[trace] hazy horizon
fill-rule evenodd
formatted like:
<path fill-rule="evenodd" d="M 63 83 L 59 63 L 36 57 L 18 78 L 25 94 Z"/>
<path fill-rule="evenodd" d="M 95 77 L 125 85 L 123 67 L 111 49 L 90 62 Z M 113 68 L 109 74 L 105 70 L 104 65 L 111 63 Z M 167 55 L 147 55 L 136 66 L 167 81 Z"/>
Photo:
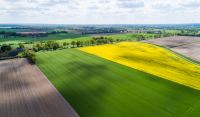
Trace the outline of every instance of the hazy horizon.
<path fill-rule="evenodd" d="M 140 23 L 136 24 L 125 24 L 127 23 L 121 24 L 111 24 L 113 23 L 107 24 L 99 24 L 101 23 L 97 24 L 91 24 L 93 23 L 89 24 L 85 24 L 87 23 L 83 24 L 77 24 L 79 23 L 75 24 L 71 23 L 72 24 L 62 23 L 58 24 L 60 23 L 0 23 L 0 25 L 189 25 L 196 24 L 200 25 L 200 23 L 196 22 L 198 23 L 195 22 L 193 23 L 156 23 L 158 24 L 154 23 L 150 24 L 149 22 L 149 24 L 145 24 L 144 22 L 144 24 Z"/>

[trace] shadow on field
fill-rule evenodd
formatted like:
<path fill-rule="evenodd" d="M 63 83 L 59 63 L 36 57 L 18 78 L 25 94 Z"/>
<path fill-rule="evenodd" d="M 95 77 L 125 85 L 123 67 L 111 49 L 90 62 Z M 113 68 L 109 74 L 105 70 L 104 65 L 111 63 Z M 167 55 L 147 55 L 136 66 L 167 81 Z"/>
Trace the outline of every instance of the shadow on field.
<path fill-rule="evenodd" d="M 65 79 L 59 79 L 52 81 L 57 83 L 60 85 L 55 85 L 56 87 L 65 98 L 81 116 L 88 117 L 94 117 L 97 112 L 98 111 L 102 112 L 102 109 L 100 109 L 99 105 L 101 105 L 100 97 L 103 96 L 108 89 L 104 80 L 106 78 L 101 77 L 102 73 L 103 75 L 107 69 L 106 66 L 98 64 L 92 64 L 89 62 L 74 61 L 66 64 L 67 67 L 67 71 Z M 71 77 L 66 77 L 69 76 Z"/>

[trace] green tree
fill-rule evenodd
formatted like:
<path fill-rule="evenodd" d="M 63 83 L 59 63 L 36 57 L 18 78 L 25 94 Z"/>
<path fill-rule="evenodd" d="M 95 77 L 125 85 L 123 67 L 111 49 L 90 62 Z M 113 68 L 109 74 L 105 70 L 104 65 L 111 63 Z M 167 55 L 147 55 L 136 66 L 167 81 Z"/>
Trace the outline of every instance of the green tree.
<path fill-rule="evenodd" d="M 27 49 L 26 48 L 23 52 L 18 54 L 18 57 L 22 57 L 20 58 L 24 57 L 29 59 L 31 63 L 35 64 L 36 60 L 35 53 L 34 52 Z"/>
<path fill-rule="evenodd" d="M 71 44 L 73 48 L 75 48 L 73 47 L 77 44 L 76 43 L 75 41 L 72 41 Z"/>
<path fill-rule="evenodd" d="M 12 49 L 10 45 L 5 44 L 1 46 L 1 51 L 3 52 L 10 51 Z"/>
<path fill-rule="evenodd" d="M 63 42 L 63 47 L 65 48 L 67 46 L 67 42 Z"/>
<path fill-rule="evenodd" d="M 80 47 L 81 43 L 82 42 L 78 41 L 76 43 L 77 47 Z"/>
<path fill-rule="evenodd" d="M 93 39 L 91 40 L 90 41 L 91 45 L 95 45 L 96 41 Z"/>
<path fill-rule="evenodd" d="M 67 42 L 66 45 L 68 49 L 70 44 L 70 43 Z"/>
<path fill-rule="evenodd" d="M 84 41 L 84 45 L 87 46 L 91 45 L 90 44 L 90 42 L 91 41 L 88 40 Z"/>
<path fill-rule="evenodd" d="M 140 41 L 145 40 L 145 36 L 143 35 L 137 35 L 137 41 Z"/>
<path fill-rule="evenodd" d="M 108 38 L 109 43 L 113 43 L 114 41 L 114 39 L 110 38 Z"/>
<path fill-rule="evenodd" d="M 80 41 L 80 46 L 83 47 L 84 45 L 84 41 Z M 86 41 L 85 40 L 85 42 L 86 42 Z"/>
<path fill-rule="evenodd" d="M 55 50 L 59 48 L 59 43 L 55 42 L 53 42 L 52 45 L 53 50 Z"/>
<path fill-rule="evenodd" d="M 39 43 L 37 43 L 35 47 L 36 47 L 38 51 L 42 49 L 42 45 Z"/>
<path fill-rule="evenodd" d="M 45 43 L 43 47 L 43 49 L 48 50 L 49 50 L 49 46 Z"/>
<path fill-rule="evenodd" d="M 20 43 L 18 44 L 19 46 L 19 48 L 25 48 L 24 44 Z"/>

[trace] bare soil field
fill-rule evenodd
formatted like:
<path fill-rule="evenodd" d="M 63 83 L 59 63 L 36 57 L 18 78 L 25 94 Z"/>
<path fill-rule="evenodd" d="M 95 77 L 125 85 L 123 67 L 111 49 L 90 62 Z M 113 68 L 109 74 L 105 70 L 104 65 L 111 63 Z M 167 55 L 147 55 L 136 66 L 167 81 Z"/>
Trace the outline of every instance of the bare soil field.
<path fill-rule="evenodd" d="M 173 48 L 170 49 L 174 51 L 180 53 L 191 58 L 195 60 L 200 61 L 200 42 L 196 42 L 191 44 L 190 44 L 177 47 Z"/>
<path fill-rule="evenodd" d="M 49 81 L 46 77 L 39 69 L 36 65 L 30 65 L 26 59 L 13 59 L 11 60 L 6 60 L 0 61 L 0 116 L 3 117 L 78 117 L 78 115 L 69 104 L 65 100 Z"/>
<path fill-rule="evenodd" d="M 198 61 L 200 61 L 200 37 L 196 37 L 182 36 L 177 36 L 173 37 L 169 37 L 157 39 L 151 40 L 145 40 L 144 42 L 150 43 L 162 46 L 167 47 L 174 51 L 184 55 Z"/>

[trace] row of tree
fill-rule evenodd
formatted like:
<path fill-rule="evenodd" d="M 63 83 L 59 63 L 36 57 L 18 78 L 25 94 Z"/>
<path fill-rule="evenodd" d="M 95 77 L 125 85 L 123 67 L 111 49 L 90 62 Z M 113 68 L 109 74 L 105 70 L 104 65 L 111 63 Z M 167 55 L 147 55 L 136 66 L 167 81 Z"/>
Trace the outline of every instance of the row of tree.
<path fill-rule="evenodd" d="M 0 45 L 0 52 L 2 53 L 6 52 L 10 52 L 12 49 L 11 44 L 2 44 L 4 45 Z M 17 48 L 15 49 L 23 49 L 21 50 L 25 49 L 25 47 L 23 43 L 19 43 Z"/>
<path fill-rule="evenodd" d="M 106 44 L 110 44 L 116 42 L 126 41 L 130 41 L 133 39 L 114 39 L 110 37 L 107 37 L 101 36 L 99 37 L 94 37 L 90 40 L 81 40 L 80 42 L 80 40 L 68 42 L 64 42 L 61 44 L 55 41 L 50 41 L 38 43 L 33 46 L 33 50 L 37 52 L 37 51 L 44 50 L 55 50 L 59 48 L 73 48 L 87 46 L 99 45 Z M 136 35 L 136 41 L 141 41 L 151 37 L 145 37 L 145 36 L 141 34 L 142 35 Z M 154 35 L 154 38 L 160 38 L 161 36 Z"/>
<path fill-rule="evenodd" d="M 16 37 L 14 38 L 19 37 L 33 37 L 31 38 L 38 37 L 46 37 L 51 34 L 67 33 L 69 32 L 66 31 L 54 31 L 48 32 L 44 33 L 46 32 L 40 33 L 41 32 L 35 33 L 31 33 L 30 31 L 30 34 L 26 34 L 14 32 L 0 31 L 0 38 L 5 38 Z"/>
<path fill-rule="evenodd" d="M 73 48 L 87 46 L 99 45 L 106 44 L 110 44 L 115 42 L 124 41 L 119 39 L 114 39 L 106 37 L 94 37 L 90 40 L 83 40 L 79 41 L 78 39 L 78 41 L 64 42 L 61 44 L 55 41 L 49 41 L 41 43 L 38 43 L 33 46 L 33 50 L 37 52 L 37 51 L 44 50 L 55 50 L 61 48 Z"/>
<path fill-rule="evenodd" d="M 58 42 L 52 41 L 46 41 L 48 42 L 38 43 L 37 44 L 33 46 L 33 50 L 36 52 L 42 50 L 55 50 L 59 48 L 60 48 L 60 46 Z"/>
<path fill-rule="evenodd" d="M 130 41 L 133 39 L 114 39 L 110 37 L 98 36 L 100 37 L 94 37 L 90 40 L 84 40 L 78 41 L 80 40 L 68 42 L 63 42 L 62 44 L 55 41 L 45 41 L 35 44 L 32 49 L 37 52 L 37 51 L 44 50 L 55 50 L 61 48 L 74 48 L 78 47 L 89 46 L 105 44 L 110 44 L 115 42 L 126 41 Z M 162 36 L 156 35 L 152 35 L 152 37 L 145 37 L 147 36 L 140 34 L 142 35 L 137 35 L 135 36 L 136 40 L 136 41 L 140 41 L 145 40 L 148 38 L 159 38 Z M 5 44 L 1 46 L 1 52 L 3 52 L 11 50 L 11 46 Z M 23 49 L 25 48 L 24 44 L 20 43 L 18 44 L 19 46 L 17 47 Z M 66 31 L 65 33 L 67 33 Z M 169 36 L 168 34 L 167 36 Z"/>
<path fill-rule="evenodd" d="M 190 30 L 184 31 L 186 30 L 181 30 L 181 32 L 177 34 L 180 36 L 195 36 L 200 37 L 200 32 L 197 30 Z"/>
<path fill-rule="evenodd" d="M 36 61 L 35 53 L 33 51 L 26 49 L 25 48 L 24 44 L 20 43 L 17 45 L 19 45 L 18 50 L 19 48 L 24 50 L 22 50 L 23 52 L 22 53 L 16 52 L 19 53 L 18 56 L 19 57 L 23 57 L 24 59 L 24 57 L 29 59 L 31 63 L 35 63 Z M 6 52 L 10 52 L 12 49 L 11 45 L 5 44 L 4 44 L 0 46 L 0 54 L 2 51 L 2 53 Z"/>
<path fill-rule="evenodd" d="M 145 33 L 150 34 L 154 34 L 153 38 L 154 36 L 155 40 L 157 38 L 168 37 L 177 35 L 177 33 L 176 32 L 172 33 L 171 33 L 164 31 L 148 31 Z"/>

